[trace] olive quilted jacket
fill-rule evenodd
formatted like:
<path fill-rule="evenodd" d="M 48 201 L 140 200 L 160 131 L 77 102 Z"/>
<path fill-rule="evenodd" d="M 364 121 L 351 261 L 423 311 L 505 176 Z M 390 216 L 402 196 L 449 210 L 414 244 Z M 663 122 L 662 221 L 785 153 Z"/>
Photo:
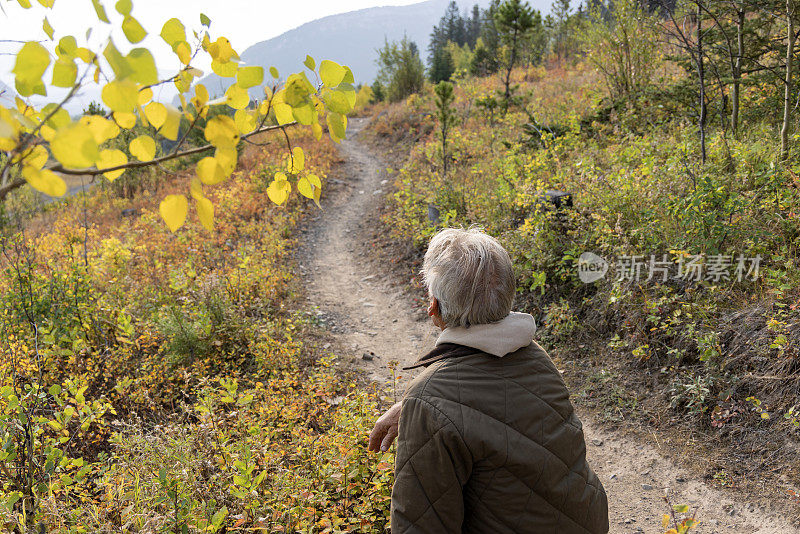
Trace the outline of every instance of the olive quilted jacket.
<path fill-rule="evenodd" d="M 400 417 L 391 518 L 392 534 L 431 533 L 467 533 L 604 534 L 609 530 L 606 494 L 600 482 L 585 460 L 585 443 L 581 424 L 572 407 L 567 389 L 559 373 L 544 350 L 534 342 L 501 357 L 458 345 L 440 347 L 437 355 L 425 362 L 428 366 L 411 384 L 404 398 Z"/>

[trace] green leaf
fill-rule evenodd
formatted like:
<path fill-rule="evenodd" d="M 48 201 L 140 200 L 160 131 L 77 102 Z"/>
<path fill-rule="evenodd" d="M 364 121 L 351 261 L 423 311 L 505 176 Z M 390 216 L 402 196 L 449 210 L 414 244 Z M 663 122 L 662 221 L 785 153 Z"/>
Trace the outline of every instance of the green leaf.
<path fill-rule="evenodd" d="M 70 88 L 74 85 L 77 78 L 77 67 L 73 59 L 61 57 L 55 62 L 53 70 L 52 83 L 55 87 Z"/>
<path fill-rule="evenodd" d="M 96 12 L 98 19 L 106 23 L 110 23 L 108 18 L 104 7 L 99 0 L 92 0 L 92 3 Z"/>
<path fill-rule="evenodd" d="M 103 55 L 111 67 L 117 80 L 122 80 L 129 77 L 133 72 L 133 70 L 126 59 L 115 46 L 112 40 L 109 39 L 109 41 L 103 53 Z"/>
<path fill-rule="evenodd" d="M 673 510 L 677 513 L 684 513 L 688 512 L 689 506 L 684 504 L 682 505 L 673 505 Z"/>
<path fill-rule="evenodd" d="M 319 71 L 320 77 L 324 85 L 330 88 L 337 86 L 342 82 L 347 72 L 346 69 L 337 63 L 329 60 L 323 60 L 320 65 L 320 69 Z"/>
<path fill-rule="evenodd" d="M 165 42 L 172 47 L 177 42 L 184 41 L 186 40 L 185 27 L 177 18 L 172 18 L 163 25 L 160 35 Z"/>
<path fill-rule="evenodd" d="M 141 42 L 146 37 L 147 33 L 138 21 L 132 16 L 129 15 L 124 18 L 122 25 L 122 29 L 128 41 L 134 44 Z"/>
<path fill-rule="evenodd" d="M 136 82 L 143 85 L 151 85 L 158 82 L 158 73 L 154 59 L 150 51 L 146 48 L 135 48 L 127 55 L 127 63 L 132 70 L 131 79 Z"/>
<path fill-rule="evenodd" d="M 237 84 L 241 87 L 245 89 L 259 85 L 262 83 L 264 76 L 264 68 L 260 66 L 248 66 L 239 68 L 237 74 Z"/>
<path fill-rule="evenodd" d="M 346 73 L 342 81 L 342 83 L 354 84 L 355 82 L 353 74 L 349 66 L 344 66 Z"/>
<path fill-rule="evenodd" d="M 206 27 L 210 27 L 211 21 L 209 17 L 203 13 L 201 13 L 200 16 L 200 20 L 202 25 Z"/>
<path fill-rule="evenodd" d="M 223 507 L 212 515 L 211 522 L 213 526 L 219 528 L 222 524 L 223 520 L 224 520 L 228 513 L 227 507 Z"/>
<path fill-rule="evenodd" d="M 304 64 L 309 70 L 314 71 L 316 70 L 316 63 L 313 57 L 307 54 Z"/>
<path fill-rule="evenodd" d="M 132 10 L 133 5 L 131 0 L 120 0 L 116 3 L 115 8 L 117 12 L 124 16 L 129 16 Z"/>
<path fill-rule="evenodd" d="M 77 42 L 74 36 L 65 36 L 60 39 L 55 51 L 58 56 L 64 56 L 73 57 L 77 50 Z"/>
<path fill-rule="evenodd" d="M 334 112 L 345 115 L 352 111 L 353 107 L 344 92 L 341 92 L 337 90 L 332 91 L 326 90 L 323 96 L 325 103 L 327 109 Z"/>
<path fill-rule="evenodd" d="M 313 124 L 316 118 L 314 105 L 310 102 L 306 104 L 307 105 L 292 108 L 292 114 L 295 120 L 301 124 L 307 126 Z"/>
<path fill-rule="evenodd" d="M 46 16 L 43 21 L 43 29 L 50 39 L 52 40 L 54 36 L 54 30 L 48 20 Z"/>
<path fill-rule="evenodd" d="M 25 43 L 20 51 L 17 55 L 13 72 L 16 76 L 16 80 L 27 86 L 32 88 L 41 83 L 41 79 L 50 64 L 50 56 L 46 49 L 38 43 L 30 41 Z M 31 93 L 21 95 L 28 97 Z"/>
<path fill-rule="evenodd" d="M 338 142 L 346 137 L 346 128 L 347 120 L 344 115 L 334 112 L 327 113 L 326 119 L 332 139 L 336 142 Z"/>
<path fill-rule="evenodd" d="M 274 78 L 276 79 L 279 78 L 279 71 L 273 66 L 272 65 L 269 69 L 270 75 Z"/>

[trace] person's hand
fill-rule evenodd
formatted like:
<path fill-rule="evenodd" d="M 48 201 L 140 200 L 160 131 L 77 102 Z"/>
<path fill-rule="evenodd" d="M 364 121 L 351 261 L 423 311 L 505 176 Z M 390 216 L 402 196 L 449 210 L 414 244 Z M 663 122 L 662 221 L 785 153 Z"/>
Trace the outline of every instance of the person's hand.
<path fill-rule="evenodd" d="M 369 441 L 368 450 L 376 452 L 379 450 L 386 453 L 398 434 L 398 426 L 402 403 L 398 402 L 386 411 L 376 422 L 369 436 Z"/>

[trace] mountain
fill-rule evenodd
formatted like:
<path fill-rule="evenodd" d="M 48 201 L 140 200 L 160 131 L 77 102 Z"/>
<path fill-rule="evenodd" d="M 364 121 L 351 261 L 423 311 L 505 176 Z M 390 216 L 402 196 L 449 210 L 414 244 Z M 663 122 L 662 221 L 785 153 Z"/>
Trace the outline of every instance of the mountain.
<path fill-rule="evenodd" d="M 357 83 L 372 83 L 377 73 L 376 58 L 378 49 L 382 47 L 385 41 L 399 40 L 405 35 L 419 47 L 421 57 L 425 60 L 430 33 L 444 13 L 450 0 L 430 0 L 406 6 L 390 6 L 370 8 L 325 17 L 302 25 L 279 36 L 256 44 L 246 49 L 241 55 L 242 61 L 248 65 L 275 66 L 282 76 L 301 70 L 306 54 L 312 55 L 318 63 L 323 59 L 330 59 L 349 66 L 353 72 Z M 233 79 L 223 79 L 213 73 L 201 80 L 212 95 L 222 95 Z M 483 7 L 488 6 L 490 0 L 458 0 L 462 10 L 470 10 L 475 3 Z M 530 2 L 533 7 L 548 12 L 551 0 L 535 0 Z M 257 98 L 264 96 L 254 89 L 252 95 Z"/>

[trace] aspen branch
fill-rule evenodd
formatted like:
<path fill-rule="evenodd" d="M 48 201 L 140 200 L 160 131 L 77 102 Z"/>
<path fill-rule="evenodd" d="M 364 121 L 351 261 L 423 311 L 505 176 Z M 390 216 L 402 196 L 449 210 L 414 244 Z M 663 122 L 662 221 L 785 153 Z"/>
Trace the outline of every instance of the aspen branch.
<path fill-rule="evenodd" d="M 175 159 L 208 151 L 215 148 L 211 143 L 201 146 L 146 161 L 129 162 L 125 164 L 115 166 L 101 169 L 94 168 L 78 169 L 71 169 L 65 168 L 60 164 L 47 168 L 51 171 L 66 175 L 85 175 L 94 176 L 114 171 L 121 170 L 146 167 Z M 256 135 L 270 131 L 281 130 L 297 124 L 295 121 L 284 125 L 276 125 L 266 126 L 255 130 L 245 135 L 241 136 L 243 140 Z"/>

